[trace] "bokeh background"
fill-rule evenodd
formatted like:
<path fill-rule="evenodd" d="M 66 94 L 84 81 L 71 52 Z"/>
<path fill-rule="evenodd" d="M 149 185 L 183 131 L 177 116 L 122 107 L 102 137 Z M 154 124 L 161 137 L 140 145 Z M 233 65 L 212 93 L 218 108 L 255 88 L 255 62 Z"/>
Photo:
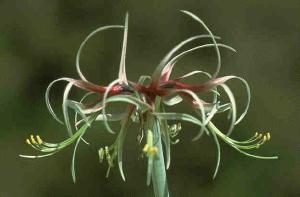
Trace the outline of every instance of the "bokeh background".
<path fill-rule="evenodd" d="M 56 142 L 66 137 L 65 128 L 53 120 L 47 110 L 43 98 L 46 87 L 54 79 L 65 76 L 78 78 L 75 68 L 75 55 L 80 44 L 87 34 L 99 26 L 111 24 L 123 24 L 126 9 L 130 12 L 127 66 L 128 77 L 134 81 L 142 74 L 150 74 L 164 54 L 184 38 L 204 32 L 200 26 L 177 11 L 181 9 L 190 10 L 202 18 L 215 34 L 223 38 L 222 42 L 231 45 L 239 51 L 237 55 L 222 49 L 223 66 L 220 75 L 238 75 L 248 80 L 252 90 L 252 100 L 249 112 L 243 122 L 236 128 L 233 137 L 240 139 L 251 136 L 255 131 L 271 131 L 272 141 L 256 152 L 265 155 L 278 155 L 280 159 L 269 161 L 253 159 L 243 156 L 222 142 L 222 161 L 217 179 L 211 180 L 216 160 L 216 149 L 212 139 L 206 136 L 194 144 L 190 140 L 197 129 L 190 125 L 183 124 L 183 131 L 180 135 L 181 142 L 172 148 L 172 163 L 168 175 L 169 188 L 173 197 L 219 196 L 248 197 L 284 196 L 293 197 L 300 196 L 300 134 L 299 130 L 300 88 L 300 0 L 253 0 L 249 1 L 227 0 L 190 0 L 142 1 L 54 0 L 50 1 L 44 0 L 0 0 L 0 111 L 1 128 L 0 133 L 0 197 L 88 197 L 93 196 L 124 197 L 153 196 L 151 187 L 145 185 L 146 164 L 144 159 L 139 159 L 140 150 L 136 143 L 136 128 L 129 134 L 125 150 L 125 171 L 127 178 L 125 184 L 121 179 L 117 168 L 113 170 L 108 180 L 105 177 L 107 165 L 98 163 L 97 149 L 111 142 L 113 138 L 105 133 L 101 124 L 96 124 L 87 135 L 87 139 L 91 142 L 90 146 L 80 145 L 77 157 L 77 184 L 72 183 L 70 168 L 72 151 L 71 147 L 52 157 L 37 160 L 21 159 L 18 154 L 37 154 L 23 142 L 32 133 L 39 134 L 49 141 Z M 115 30 L 96 37 L 84 50 L 82 59 L 83 71 L 91 81 L 100 84 L 106 84 L 116 79 L 121 49 L 122 31 Z M 215 53 L 211 50 L 203 50 L 192 54 L 183 60 L 175 70 L 175 75 L 197 69 L 213 72 L 215 66 Z M 63 84 L 54 89 L 51 96 L 56 111 L 60 114 Z M 231 83 L 238 102 L 243 107 L 245 96 L 242 87 L 237 83 Z M 216 120 L 218 125 L 224 129 L 229 125 L 221 117 Z M 184 106 L 178 110 L 189 111 Z"/>

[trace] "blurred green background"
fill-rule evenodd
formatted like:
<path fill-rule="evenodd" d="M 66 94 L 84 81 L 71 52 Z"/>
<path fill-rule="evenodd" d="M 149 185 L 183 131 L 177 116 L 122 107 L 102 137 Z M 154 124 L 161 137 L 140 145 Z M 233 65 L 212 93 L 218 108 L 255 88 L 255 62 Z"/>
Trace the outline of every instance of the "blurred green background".
<path fill-rule="evenodd" d="M 222 142 L 222 161 L 217 179 L 211 180 L 216 160 L 216 149 L 212 139 L 206 136 L 194 144 L 190 140 L 197 128 L 184 124 L 180 143 L 173 147 L 171 168 L 168 172 L 168 181 L 172 197 L 224 196 L 244 197 L 289 196 L 300 196 L 300 146 L 299 142 L 300 70 L 300 0 L 263 0 L 241 1 L 236 0 L 142 1 L 54 0 L 50 1 L 44 0 L 1 0 L 0 5 L 0 96 L 1 121 L 0 140 L 0 197 L 79 197 L 96 196 L 119 197 L 152 196 L 152 189 L 145 184 L 146 165 L 144 159 L 138 159 L 140 152 L 135 139 L 137 131 L 134 126 L 128 137 L 124 154 L 127 182 L 122 181 L 117 168 L 113 170 L 109 179 L 105 178 L 106 166 L 98 162 L 97 149 L 111 142 L 112 137 L 104 133 L 102 124 L 96 124 L 86 137 L 92 143 L 89 147 L 81 143 L 77 156 L 77 184 L 72 183 L 70 168 L 72 148 L 67 149 L 52 157 L 37 160 L 19 159 L 18 154 L 37 154 L 23 142 L 32 133 L 38 133 L 50 142 L 56 142 L 66 137 L 65 128 L 54 120 L 47 111 L 44 101 L 44 93 L 47 86 L 52 80 L 64 76 L 78 78 L 75 68 L 75 55 L 80 44 L 87 34 L 99 26 L 111 24 L 123 24 L 126 9 L 130 12 L 127 66 L 128 77 L 134 81 L 142 74 L 150 74 L 163 56 L 178 42 L 190 36 L 204 32 L 200 26 L 178 12 L 181 9 L 190 10 L 202 18 L 215 34 L 222 37 L 222 42 L 229 44 L 238 50 L 238 55 L 222 50 L 223 65 L 220 75 L 237 75 L 245 78 L 250 84 L 253 96 L 249 112 L 243 122 L 236 128 L 233 137 L 240 139 L 251 136 L 255 131 L 271 131 L 272 140 L 256 152 L 265 155 L 279 155 L 279 160 L 268 161 L 253 159 L 243 156 Z M 122 31 L 113 30 L 95 38 L 84 51 L 82 59 L 83 71 L 90 80 L 99 84 L 106 84 L 116 78 L 121 50 Z M 203 50 L 192 54 L 179 64 L 175 71 L 175 75 L 197 69 L 211 71 L 215 68 L 215 53 L 211 50 Z M 52 91 L 51 98 L 54 104 L 56 111 L 60 113 L 63 83 Z M 243 107 L 245 97 L 240 85 L 231 83 L 239 104 Z M 222 128 L 226 128 L 229 124 L 221 119 L 216 123 Z M 187 111 L 183 106 L 180 110 Z"/>

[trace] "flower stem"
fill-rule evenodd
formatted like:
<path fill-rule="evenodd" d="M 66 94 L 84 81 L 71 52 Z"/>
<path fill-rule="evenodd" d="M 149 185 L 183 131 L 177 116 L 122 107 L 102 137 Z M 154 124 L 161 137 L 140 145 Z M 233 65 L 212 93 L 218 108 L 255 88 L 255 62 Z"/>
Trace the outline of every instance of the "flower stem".
<path fill-rule="evenodd" d="M 152 168 L 151 175 L 153 188 L 154 190 L 155 197 L 169 197 L 169 195 L 166 176 L 166 171 L 163 152 L 161 135 L 161 131 L 159 121 L 157 118 L 155 118 L 151 112 L 147 112 L 147 125 L 146 123 L 147 130 L 145 131 L 149 132 L 149 130 L 153 132 L 153 145 L 158 149 L 157 153 L 152 157 L 153 161 L 152 166 L 148 166 L 148 168 Z M 155 110 L 160 112 L 159 108 L 160 104 L 160 99 L 157 99 L 155 103 Z"/>

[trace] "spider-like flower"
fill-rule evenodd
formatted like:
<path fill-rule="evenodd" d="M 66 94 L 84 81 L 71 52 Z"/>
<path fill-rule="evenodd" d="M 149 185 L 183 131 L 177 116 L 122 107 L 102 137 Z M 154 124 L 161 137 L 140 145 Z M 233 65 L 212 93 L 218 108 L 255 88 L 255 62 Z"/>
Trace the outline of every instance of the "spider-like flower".
<path fill-rule="evenodd" d="M 155 196 L 169 196 L 166 179 L 165 169 L 169 168 L 171 159 L 170 152 L 171 144 L 176 144 L 179 140 L 175 138 L 182 128 L 180 122 L 185 121 L 199 126 L 199 131 L 193 140 L 197 140 L 205 133 L 212 136 L 216 144 L 218 157 L 215 171 L 213 177 L 217 174 L 221 156 L 219 138 L 241 153 L 251 157 L 263 159 L 276 159 L 277 157 L 266 157 L 249 154 L 247 150 L 259 148 L 263 144 L 271 139 L 270 133 L 257 133 L 252 137 L 243 141 L 238 141 L 229 137 L 235 127 L 246 115 L 250 101 L 250 90 L 246 81 L 240 77 L 232 76 L 217 77 L 221 66 L 221 58 L 219 48 L 224 48 L 234 52 L 234 48 L 216 41 L 221 39 L 214 35 L 201 19 L 186 10 L 181 12 L 190 17 L 204 28 L 207 33 L 193 36 L 181 42 L 172 49 L 161 61 L 151 76 L 141 76 L 137 82 L 129 81 L 126 76 L 125 63 L 128 29 L 128 12 L 126 15 L 125 26 L 115 25 L 100 27 L 87 36 L 80 46 L 76 59 L 76 68 L 80 79 L 62 78 L 53 81 L 48 87 L 45 95 L 47 107 L 54 118 L 59 122 L 65 125 L 70 137 L 59 143 L 52 143 L 44 142 L 40 136 L 30 136 L 25 142 L 35 149 L 46 154 L 34 156 L 20 155 L 27 158 L 39 158 L 53 155 L 71 144 L 75 144 L 72 161 L 72 175 L 75 183 L 75 158 L 77 148 L 87 130 L 94 121 L 102 121 L 107 131 L 117 135 L 114 143 L 99 149 L 100 161 L 107 160 L 109 166 L 108 171 L 113 167 L 116 159 L 122 177 L 125 181 L 122 165 L 124 139 L 125 139 L 129 122 L 137 123 L 140 127 L 140 132 L 138 140 L 142 150 L 148 159 L 147 184 L 150 184 L 152 178 Z M 81 51 L 89 40 L 98 33 L 113 29 L 123 29 L 124 33 L 122 50 L 118 78 L 106 86 L 96 85 L 87 80 L 81 71 L 80 66 Z M 190 53 L 205 48 L 214 48 L 217 59 L 216 71 L 211 75 L 206 72 L 197 70 L 176 78 L 170 79 L 172 71 L 177 62 Z M 64 92 L 62 105 L 64 121 L 59 119 L 50 105 L 49 94 L 53 85 L 61 81 L 67 82 Z M 234 79 L 241 81 L 245 87 L 248 98 L 245 109 L 238 118 L 235 99 L 231 90 L 225 83 Z M 215 114 L 229 112 L 230 125 L 227 132 L 220 131 L 212 122 Z M 174 106 L 182 102 L 188 103 L 193 114 L 179 113 L 165 110 L 165 106 Z M 106 107 L 117 102 L 122 102 L 128 105 L 124 112 L 111 114 L 106 112 Z M 69 100 L 69 92 L 74 86 L 87 92 L 80 101 Z M 188 84 L 183 82 L 184 79 L 197 74 L 210 78 L 206 82 L 197 84 Z M 200 45 L 184 51 L 177 53 L 182 47 L 199 39 L 210 39 L 211 43 Z M 230 102 L 225 104 L 221 102 L 218 88 L 222 88 L 228 97 Z M 115 132 L 110 126 L 109 121 L 119 121 L 121 124 L 119 132 Z M 205 101 L 199 97 L 199 93 L 212 93 L 214 98 L 210 101 Z M 75 111 L 75 122 L 73 128 L 68 113 L 69 108 Z M 98 98 L 92 103 L 88 103 L 84 100 L 92 94 L 97 94 Z M 169 121 L 178 121 L 177 124 L 170 125 Z M 79 115 L 81 119 L 77 120 Z"/>

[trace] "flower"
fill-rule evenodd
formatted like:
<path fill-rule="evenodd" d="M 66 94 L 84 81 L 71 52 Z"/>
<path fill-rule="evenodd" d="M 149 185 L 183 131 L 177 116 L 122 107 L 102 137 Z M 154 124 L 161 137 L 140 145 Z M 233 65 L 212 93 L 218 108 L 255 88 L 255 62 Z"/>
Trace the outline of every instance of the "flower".
<path fill-rule="evenodd" d="M 230 76 L 217 77 L 221 66 L 221 57 L 219 48 L 224 48 L 236 52 L 232 47 L 218 42 L 221 38 L 214 35 L 201 19 L 192 13 L 187 11 L 181 12 L 199 23 L 208 33 L 194 36 L 179 43 L 163 58 L 151 76 L 141 76 L 137 82 L 128 80 L 126 74 L 126 51 L 128 32 L 128 13 L 126 14 L 124 26 L 115 25 L 100 27 L 87 36 L 80 46 L 76 58 L 76 69 L 81 79 L 61 78 L 51 82 L 46 91 L 45 97 L 47 106 L 51 114 L 57 121 L 66 125 L 69 137 L 60 143 L 51 143 L 45 142 L 38 136 L 31 135 L 25 142 L 31 147 L 46 154 L 33 156 L 27 155 L 20 155 L 27 158 L 39 158 L 53 155 L 71 144 L 75 144 L 72 161 L 72 175 L 75 182 L 75 163 L 77 147 L 80 142 L 84 141 L 83 137 L 92 123 L 96 121 L 102 121 L 109 133 L 117 134 L 114 144 L 99 148 L 99 157 L 101 162 L 106 159 L 109 167 L 108 172 L 114 165 L 114 161 L 118 159 L 118 166 L 122 177 L 125 181 L 122 165 L 123 147 L 129 122 L 140 124 L 140 131 L 137 142 L 141 145 L 141 149 L 148 158 L 147 182 L 149 185 L 152 174 L 152 166 L 155 158 L 163 155 L 160 144 L 160 138 L 165 146 L 166 168 L 169 169 L 171 158 L 170 152 L 171 144 L 179 143 L 179 139 L 175 139 L 182 128 L 180 122 L 188 122 L 199 126 L 199 131 L 193 140 L 197 140 L 205 134 L 211 135 L 216 144 L 218 157 L 214 178 L 218 171 L 221 153 L 219 142 L 219 138 L 242 154 L 252 157 L 263 159 L 276 159 L 277 157 L 267 157 L 250 154 L 247 150 L 258 148 L 270 139 L 270 133 L 257 133 L 252 137 L 243 141 L 234 140 L 230 136 L 234 128 L 244 117 L 248 111 L 250 100 L 250 89 L 246 81 L 240 77 Z M 109 84 L 105 86 L 96 85 L 86 79 L 80 68 L 80 58 L 82 49 L 92 37 L 99 33 L 111 29 L 124 29 L 124 35 L 118 77 Z M 174 67 L 182 58 L 192 52 L 205 48 L 212 48 L 216 51 L 217 64 L 215 73 L 211 75 L 206 72 L 197 70 L 178 77 L 169 79 Z M 52 109 L 49 98 L 50 90 L 56 83 L 62 81 L 67 82 L 63 96 L 63 111 L 64 121 L 60 120 Z M 244 85 L 248 97 L 245 109 L 238 118 L 237 114 L 237 108 L 234 95 L 226 82 L 233 79 L 238 80 Z M 218 113 L 228 113 L 230 118 L 230 125 L 227 132 L 220 131 L 213 123 L 214 116 Z M 174 106 L 182 102 L 188 103 L 195 115 L 165 111 L 165 106 Z M 128 104 L 124 112 L 110 114 L 106 112 L 106 107 L 117 102 L 123 102 Z M 87 92 L 79 102 L 69 99 L 69 92 L 74 86 Z M 198 39 L 210 39 L 212 43 L 197 46 L 179 53 L 175 55 L 181 48 Z M 182 81 L 187 78 L 196 74 L 208 77 L 206 82 L 198 84 L 189 84 Z M 121 124 L 119 132 L 115 132 L 109 125 L 109 121 L 119 121 Z M 220 93 L 218 88 L 222 88 L 228 97 L 230 102 L 224 104 L 220 99 Z M 210 101 L 205 101 L 199 97 L 199 93 L 212 93 L 214 98 Z M 68 110 L 75 110 L 75 125 L 71 126 Z M 88 103 L 84 100 L 92 94 L 97 94 L 98 98 L 93 103 Z M 148 133 L 146 143 L 142 143 L 144 139 L 144 132 Z M 171 126 L 169 120 L 179 121 Z M 154 130 L 148 128 L 150 123 Z M 81 119 L 77 120 L 79 115 Z"/>

